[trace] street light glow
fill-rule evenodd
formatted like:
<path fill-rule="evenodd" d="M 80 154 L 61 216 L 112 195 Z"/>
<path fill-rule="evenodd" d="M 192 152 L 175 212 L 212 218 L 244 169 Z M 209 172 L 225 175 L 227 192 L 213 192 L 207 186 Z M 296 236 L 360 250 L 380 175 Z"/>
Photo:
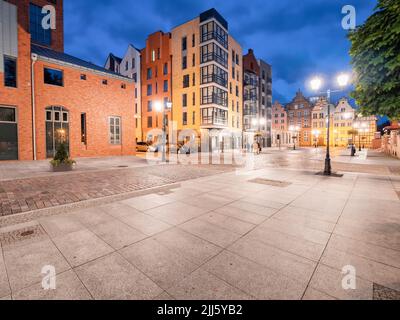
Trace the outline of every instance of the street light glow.
<path fill-rule="evenodd" d="M 316 77 L 312 79 L 310 83 L 312 90 L 316 91 L 320 89 L 322 86 L 322 79 L 318 77 Z"/>
<path fill-rule="evenodd" d="M 337 78 L 337 81 L 340 87 L 345 87 L 349 84 L 350 80 L 350 76 L 349 75 L 345 73 L 341 73 Z"/>
<path fill-rule="evenodd" d="M 162 110 L 162 103 L 158 101 L 157 100 L 154 104 L 154 107 L 157 112 L 161 112 Z"/>

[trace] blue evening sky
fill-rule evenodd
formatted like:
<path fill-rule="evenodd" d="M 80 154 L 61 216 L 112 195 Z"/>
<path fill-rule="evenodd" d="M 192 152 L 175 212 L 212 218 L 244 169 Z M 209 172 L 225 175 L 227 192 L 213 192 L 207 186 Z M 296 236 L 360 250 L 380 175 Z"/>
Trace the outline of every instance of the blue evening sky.
<path fill-rule="evenodd" d="M 229 21 L 229 31 L 242 46 L 246 53 L 248 48 L 253 48 L 258 56 L 273 66 L 273 99 L 284 103 L 290 101 L 298 89 L 302 89 L 307 95 L 311 95 L 307 85 L 309 78 L 315 74 L 320 74 L 332 79 L 338 72 L 351 70 L 349 52 L 350 44 L 346 37 L 347 32 L 340 26 L 343 16 L 341 12 L 344 5 L 353 5 L 357 12 L 357 24 L 362 24 L 371 13 L 376 5 L 377 0 L 233 0 L 229 1 L 217 0 L 176 0 L 172 1 L 162 0 L 65 0 L 65 52 L 103 66 L 109 51 L 122 57 L 129 43 L 143 49 L 147 35 L 158 30 L 168 31 L 173 27 L 198 16 L 201 12 L 214 7 Z"/>

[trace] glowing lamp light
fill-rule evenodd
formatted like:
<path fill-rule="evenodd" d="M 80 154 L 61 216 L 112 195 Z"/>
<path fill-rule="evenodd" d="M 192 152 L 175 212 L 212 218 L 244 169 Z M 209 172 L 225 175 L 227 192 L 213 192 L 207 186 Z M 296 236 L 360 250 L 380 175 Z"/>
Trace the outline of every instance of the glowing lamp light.
<path fill-rule="evenodd" d="M 341 87 L 344 87 L 348 85 L 350 81 L 350 76 L 347 74 L 344 73 L 340 74 L 337 78 L 338 85 Z"/>
<path fill-rule="evenodd" d="M 322 86 L 322 79 L 317 77 L 313 79 L 312 79 L 310 83 L 311 87 L 311 89 L 315 91 L 319 90 Z"/>
<path fill-rule="evenodd" d="M 159 112 L 163 111 L 162 110 L 162 103 L 158 101 L 156 102 L 155 102 L 154 106 L 156 111 Z"/>

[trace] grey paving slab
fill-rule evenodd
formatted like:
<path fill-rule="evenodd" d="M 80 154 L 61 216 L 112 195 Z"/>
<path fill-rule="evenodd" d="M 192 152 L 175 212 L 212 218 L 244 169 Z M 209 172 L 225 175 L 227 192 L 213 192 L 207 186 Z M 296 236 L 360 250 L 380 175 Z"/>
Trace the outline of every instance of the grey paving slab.
<path fill-rule="evenodd" d="M 230 206 L 226 206 L 218 209 L 214 211 L 214 212 L 234 218 L 246 222 L 256 225 L 258 225 L 265 221 L 268 217 L 250 212 L 243 209 L 238 208 Z"/>
<path fill-rule="evenodd" d="M 282 299 L 301 299 L 306 287 L 306 285 L 279 274 L 249 260 L 225 251 L 212 259 L 203 266 L 204 269 L 237 288 L 259 299 L 269 300 Z"/>
<path fill-rule="evenodd" d="M 334 234 L 330 240 L 328 245 L 328 249 L 335 249 L 352 254 L 363 257 L 370 260 L 388 265 L 393 267 L 400 268 L 400 255 L 399 251 L 370 244 L 363 241 L 354 240 L 350 238 Z"/>
<path fill-rule="evenodd" d="M 357 276 L 368 281 L 375 283 L 400 291 L 400 269 L 396 268 L 371 260 L 334 249 L 327 249 L 325 252 L 321 260 L 322 263 L 340 270 L 345 266 L 351 265 L 355 268 Z"/>
<path fill-rule="evenodd" d="M 292 225 L 298 225 L 300 226 L 318 230 L 325 232 L 332 233 L 338 219 L 338 216 L 331 216 L 328 218 L 321 217 L 321 214 L 317 212 L 312 212 L 306 209 L 288 206 L 277 213 L 274 218 L 282 220 Z"/>
<path fill-rule="evenodd" d="M 136 197 L 126 200 L 122 201 L 122 203 L 129 205 L 138 210 L 143 211 L 151 209 L 170 203 L 174 202 L 175 200 L 169 198 L 154 194 L 148 194 L 150 195 L 139 196 L 141 197 Z"/>
<path fill-rule="evenodd" d="M 93 298 L 91 296 L 80 280 L 79 280 L 74 271 L 70 270 L 63 273 L 55 277 L 55 282 L 56 288 L 49 290 L 44 290 L 41 283 L 38 283 L 13 294 L 14 300 L 90 300 Z"/>
<path fill-rule="evenodd" d="M 185 199 L 181 201 L 192 206 L 198 207 L 204 209 L 208 211 L 214 210 L 224 206 L 234 201 L 232 199 L 219 196 L 215 195 L 211 192 L 208 193 L 199 195 L 195 197 L 190 197 Z"/>
<path fill-rule="evenodd" d="M 309 260 L 267 245 L 259 241 L 241 239 L 229 247 L 228 246 L 228 251 L 232 252 L 240 256 L 264 266 L 278 273 L 286 276 L 303 283 L 307 285 L 318 263 Z"/>
<path fill-rule="evenodd" d="M 79 277 L 91 294 L 97 300 L 143 300 L 152 299 L 160 295 L 164 291 L 126 260 L 118 252 L 107 256 L 88 263 L 75 269 Z"/>
<path fill-rule="evenodd" d="M 275 219 L 270 219 L 263 223 L 257 228 L 264 228 L 269 230 L 273 230 L 288 234 L 289 235 L 312 242 L 323 245 L 326 245 L 331 235 L 330 233 L 302 226 L 299 224 L 292 224 L 282 220 L 273 218 Z"/>
<path fill-rule="evenodd" d="M 153 299 L 153 300 L 160 301 L 171 301 L 176 300 L 173 297 L 166 292 L 163 292 L 162 294 Z"/>
<path fill-rule="evenodd" d="M 77 211 L 77 212 L 72 213 L 73 218 L 75 218 L 80 223 L 86 227 L 92 227 L 97 225 L 100 224 L 114 220 L 115 218 L 111 216 L 106 213 L 99 207 L 93 207 L 95 208 L 91 208 Z"/>
<path fill-rule="evenodd" d="M 118 250 L 147 238 L 148 236 L 133 228 L 124 223 L 117 220 L 107 222 L 103 223 L 90 228 L 91 231 L 97 235 L 97 236 L 116 250 Z"/>
<path fill-rule="evenodd" d="M 223 249 L 207 241 L 203 240 L 180 229 L 175 228 L 156 235 L 154 238 L 161 243 L 177 253 L 181 255 L 188 260 L 198 265 L 202 264 L 222 251 Z"/>
<path fill-rule="evenodd" d="M 272 229 L 262 228 L 257 228 L 244 237 L 247 239 L 253 239 L 275 247 L 288 252 L 307 258 L 311 260 L 318 261 L 322 254 L 325 247 L 324 245 L 319 244 L 303 239 L 286 234 Z"/>
<path fill-rule="evenodd" d="M 303 195 L 299 198 L 297 200 L 293 201 L 291 205 L 297 207 L 308 209 L 315 211 L 325 212 L 333 214 L 340 215 L 344 208 L 346 203 L 346 199 L 341 199 L 325 196 L 327 197 L 315 196 L 311 194 L 307 195 Z"/>
<path fill-rule="evenodd" d="M 356 289 L 346 289 L 348 290 L 343 289 L 342 282 L 344 278 L 344 275 L 341 270 L 339 270 L 320 264 L 317 269 L 310 283 L 310 287 L 317 290 L 336 298 L 342 300 L 372 300 L 373 296 L 373 283 L 356 277 Z"/>
<path fill-rule="evenodd" d="M 149 239 L 130 246 L 120 251 L 121 255 L 125 258 L 145 274 L 157 284 L 165 290 L 180 282 L 186 276 L 198 268 L 198 266 L 186 259 L 181 255 L 169 249 L 154 239 Z"/>
<path fill-rule="evenodd" d="M 212 212 L 199 217 L 199 219 L 206 221 L 219 227 L 233 232 L 238 234 L 243 235 L 254 229 L 256 225 L 231 217 L 215 212 Z"/>
<path fill-rule="evenodd" d="M 142 212 L 138 210 L 133 208 L 133 207 L 128 205 L 121 202 L 115 202 L 105 205 L 101 206 L 100 209 L 108 214 L 113 217 L 119 219 L 124 217 L 127 216 L 135 214 Z"/>
<path fill-rule="evenodd" d="M 46 240 L 36 241 L 9 246 L 4 248 L 4 259 L 12 291 L 15 292 L 36 283 L 40 283 L 43 279 L 42 270 L 45 266 L 53 266 L 58 274 L 71 268 L 59 251 L 50 240 Z"/>
<path fill-rule="evenodd" d="M 11 294 L 11 292 L 10 285 L 9 285 L 7 273 L 3 257 L 3 255 L 1 247 L 0 248 L 0 297 L 4 297 Z"/>
<path fill-rule="evenodd" d="M 241 235 L 213 224 L 201 219 L 195 219 L 181 225 L 178 227 L 200 238 L 210 242 L 220 247 L 224 248 L 228 246 L 239 239 Z"/>
<path fill-rule="evenodd" d="M 86 229 L 86 227 L 81 223 L 79 221 L 73 214 L 68 213 L 62 214 L 55 216 L 47 217 L 39 220 L 41 225 L 49 236 L 52 238 L 71 233 Z"/>
<path fill-rule="evenodd" d="M 270 208 L 265 207 L 263 206 L 248 202 L 246 202 L 246 198 L 243 199 L 235 202 L 234 202 L 228 205 L 228 207 L 231 207 L 251 212 L 255 214 L 267 217 L 270 217 L 278 211 L 278 209 Z"/>
<path fill-rule="evenodd" d="M 254 298 L 211 274 L 201 269 L 198 269 L 175 286 L 167 290 L 170 295 L 179 300 L 249 300 Z"/>
<path fill-rule="evenodd" d="M 151 236 L 172 228 L 172 226 L 149 215 L 138 212 L 140 213 L 135 213 L 124 216 L 120 218 L 121 221 L 138 230 L 144 234 Z"/>
<path fill-rule="evenodd" d="M 205 213 L 210 211 L 209 209 L 201 208 L 194 206 L 181 202 L 176 202 L 164 205 L 163 205 L 156 208 L 145 211 L 145 213 L 171 225 L 179 225 L 184 223 L 190 220 L 200 216 Z"/>
<path fill-rule="evenodd" d="M 114 249 L 89 230 L 83 230 L 66 235 L 54 238 L 53 240 L 58 248 L 64 256 L 73 267 L 78 266 L 85 263 L 103 256 L 114 251 Z"/>

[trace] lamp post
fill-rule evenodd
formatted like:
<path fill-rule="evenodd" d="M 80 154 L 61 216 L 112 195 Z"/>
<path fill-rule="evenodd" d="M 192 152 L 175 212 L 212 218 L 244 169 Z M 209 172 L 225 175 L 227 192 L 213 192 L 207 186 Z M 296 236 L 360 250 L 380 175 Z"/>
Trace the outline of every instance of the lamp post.
<path fill-rule="evenodd" d="M 162 162 L 165 163 L 167 162 L 166 155 L 166 148 L 167 140 L 166 142 L 167 128 L 167 111 L 172 110 L 172 103 L 170 102 L 163 103 L 159 102 L 156 102 L 155 107 L 156 111 L 160 113 L 161 111 L 163 116 L 162 135 Z"/>
<path fill-rule="evenodd" d="M 325 166 L 323 174 L 327 176 L 332 176 L 332 170 L 330 152 L 330 127 L 331 119 L 330 106 L 331 94 L 334 92 L 339 92 L 343 90 L 338 90 L 334 91 L 328 88 L 326 92 L 328 106 L 327 115 L 327 146 L 326 153 Z M 343 88 L 348 85 L 350 80 L 350 76 L 346 74 L 342 73 L 337 78 L 337 83 L 339 87 Z M 323 82 L 321 78 L 315 77 L 317 78 L 312 79 L 310 83 L 312 90 L 317 91 L 321 89 Z"/>

